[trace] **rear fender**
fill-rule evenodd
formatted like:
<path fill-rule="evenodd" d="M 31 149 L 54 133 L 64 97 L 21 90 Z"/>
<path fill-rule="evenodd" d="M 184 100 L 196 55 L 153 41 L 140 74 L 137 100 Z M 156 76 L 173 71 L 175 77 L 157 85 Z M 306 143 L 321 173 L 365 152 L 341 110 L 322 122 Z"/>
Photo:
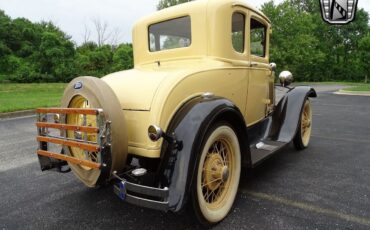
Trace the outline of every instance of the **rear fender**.
<path fill-rule="evenodd" d="M 201 146 L 204 140 L 203 139 L 210 125 L 220 119 L 230 122 L 238 134 L 239 140 L 241 147 L 242 159 L 245 165 L 250 163 L 250 153 L 247 138 L 246 128 L 243 116 L 235 105 L 227 99 L 214 97 L 210 98 L 198 97 L 191 100 L 187 103 L 176 113 L 169 126 L 167 133 L 174 134 L 177 140 L 182 142 L 182 147 L 179 151 L 171 146 L 164 144 L 162 148 L 162 158 L 159 176 L 162 186 L 169 187 L 169 209 L 173 211 L 178 211 L 183 207 L 191 193 L 191 187 L 198 159 Z"/>

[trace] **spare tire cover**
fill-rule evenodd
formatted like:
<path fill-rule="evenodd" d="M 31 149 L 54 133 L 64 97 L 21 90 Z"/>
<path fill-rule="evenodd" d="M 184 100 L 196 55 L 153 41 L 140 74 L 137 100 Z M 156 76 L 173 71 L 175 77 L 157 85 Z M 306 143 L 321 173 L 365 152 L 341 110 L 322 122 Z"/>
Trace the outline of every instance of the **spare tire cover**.
<path fill-rule="evenodd" d="M 95 77 L 85 77 L 80 77 L 76 78 L 70 82 L 64 92 L 61 103 L 62 108 L 66 108 L 70 106 L 70 102 L 77 96 L 82 96 L 88 100 L 91 108 L 98 108 L 103 109 L 104 117 L 104 121 L 111 121 L 111 152 L 107 152 L 111 155 L 107 157 L 111 159 L 111 160 L 104 170 L 109 173 L 102 173 L 102 170 L 98 169 L 87 169 L 75 164 L 69 163 L 69 165 L 76 176 L 86 185 L 90 187 L 94 187 L 102 184 L 109 180 L 112 172 L 122 170 L 126 163 L 127 151 L 127 127 L 125 124 L 125 120 L 122 108 L 121 110 L 119 101 L 110 86 L 100 79 Z M 73 155 L 70 148 L 65 146 L 64 148 L 64 153 L 68 155 Z"/>

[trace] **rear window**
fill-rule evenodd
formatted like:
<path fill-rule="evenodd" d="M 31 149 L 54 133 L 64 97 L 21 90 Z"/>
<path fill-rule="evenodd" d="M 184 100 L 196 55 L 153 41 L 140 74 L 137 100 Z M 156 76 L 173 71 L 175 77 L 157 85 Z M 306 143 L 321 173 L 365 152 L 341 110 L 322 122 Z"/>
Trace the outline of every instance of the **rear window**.
<path fill-rule="evenodd" d="M 149 39 L 148 37 L 149 43 L 149 50 L 152 52 L 186 47 L 190 46 L 191 42 L 191 21 L 189 16 L 185 16 L 187 17 L 182 17 L 165 21 L 159 23 L 153 24 L 149 26 Z"/>

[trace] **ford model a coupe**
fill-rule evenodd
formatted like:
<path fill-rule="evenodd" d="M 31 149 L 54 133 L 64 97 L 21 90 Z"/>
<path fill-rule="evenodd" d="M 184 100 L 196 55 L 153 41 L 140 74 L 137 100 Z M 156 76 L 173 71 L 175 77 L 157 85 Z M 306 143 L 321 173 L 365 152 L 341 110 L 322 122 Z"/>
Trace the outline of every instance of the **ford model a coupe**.
<path fill-rule="evenodd" d="M 134 69 L 110 74 L 100 79 L 92 77 L 79 77 L 73 80 L 64 91 L 61 108 L 38 108 L 38 136 L 39 148 L 37 152 L 42 170 L 55 169 L 64 172 L 71 170 L 86 186 L 93 187 L 110 184 L 114 184 L 114 191 L 121 199 L 144 207 L 177 212 L 188 203 L 193 205 L 195 214 L 202 224 L 211 225 L 221 221 L 231 210 L 237 191 L 242 168 L 251 168 L 292 141 L 298 149 L 306 148 L 310 140 L 312 112 L 309 97 L 316 97 L 315 91 L 309 87 L 290 88 L 279 102 L 275 103 L 274 87 L 275 65 L 269 63 L 269 40 L 271 29 L 269 20 L 264 14 L 243 1 L 198 0 L 159 11 L 139 21 L 133 29 Z M 279 75 L 284 87 L 292 81 L 291 73 L 285 71 Z M 62 146 L 61 151 L 51 151 L 52 144 Z"/>

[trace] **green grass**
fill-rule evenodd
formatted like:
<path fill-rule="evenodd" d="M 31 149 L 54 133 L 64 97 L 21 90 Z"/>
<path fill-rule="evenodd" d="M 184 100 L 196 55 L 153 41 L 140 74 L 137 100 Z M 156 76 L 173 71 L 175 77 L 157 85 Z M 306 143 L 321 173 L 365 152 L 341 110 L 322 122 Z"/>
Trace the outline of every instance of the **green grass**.
<path fill-rule="evenodd" d="M 353 86 L 370 85 L 370 83 L 364 84 L 366 83 L 349 82 L 344 82 L 336 81 L 330 82 L 331 81 L 327 82 L 294 82 L 295 84 L 308 85 L 318 84 L 323 85 L 338 85 Z"/>
<path fill-rule="evenodd" d="M 61 83 L 43 83 L 21 84 L 8 84 L 0 83 L 0 112 L 8 112 L 17 111 L 21 110 L 34 109 L 38 107 L 45 107 L 60 106 L 60 100 L 64 90 L 67 84 Z"/>
<path fill-rule="evenodd" d="M 353 91 L 366 92 L 370 92 L 370 84 L 363 84 L 361 85 L 355 86 L 348 88 L 342 89 L 345 91 Z"/>
<path fill-rule="evenodd" d="M 38 83 L 26 84 L 0 83 L 0 113 L 31 109 L 34 109 L 38 107 L 45 107 L 60 106 L 60 100 L 62 96 L 64 89 L 67 84 L 63 83 Z M 347 91 L 365 91 L 370 92 L 370 84 L 359 83 L 341 82 L 316 82 L 313 84 L 340 84 L 347 85 L 352 87 L 344 89 Z M 298 84 L 312 84 L 312 82 L 301 82 Z"/>

